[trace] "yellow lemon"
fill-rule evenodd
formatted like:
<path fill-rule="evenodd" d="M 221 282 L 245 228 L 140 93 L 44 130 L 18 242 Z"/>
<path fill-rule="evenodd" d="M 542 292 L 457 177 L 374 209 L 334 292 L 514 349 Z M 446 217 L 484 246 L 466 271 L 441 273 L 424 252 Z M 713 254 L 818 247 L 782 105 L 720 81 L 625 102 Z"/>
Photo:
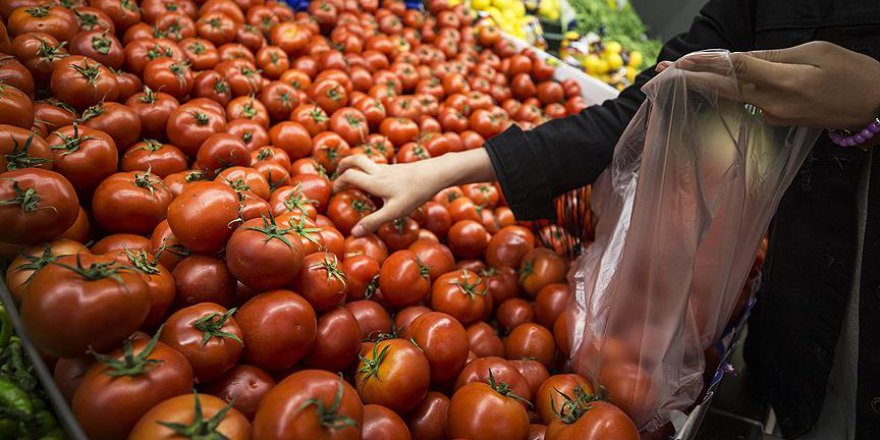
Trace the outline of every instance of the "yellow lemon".
<path fill-rule="evenodd" d="M 638 51 L 632 51 L 629 55 L 629 66 L 637 68 L 641 66 L 644 61 L 644 57 L 642 53 Z"/>
<path fill-rule="evenodd" d="M 606 43 L 605 44 L 605 51 L 609 53 L 613 53 L 618 54 L 622 51 L 622 47 L 621 44 L 615 41 L 610 41 Z"/>
<path fill-rule="evenodd" d="M 635 67 L 629 66 L 626 69 L 626 78 L 630 81 L 628 82 L 633 83 L 635 81 L 635 77 L 638 75 L 638 71 Z"/>
<path fill-rule="evenodd" d="M 491 0 L 472 0 L 471 3 L 472 8 L 478 10 L 486 10 L 491 4 Z"/>
<path fill-rule="evenodd" d="M 614 70 L 620 69 L 623 65 L 623 59 L 619 53 L 609 53 L 605 58 L 608 64 L 609 69 Z"/>
<path fill-rule="evenodd" d="M 586 56 L 582 63 L 586 69 L 588 73 L 592 75 L 596 75 L 602 73 L 601 69 L 601 65 L 603 62 L 596 54 L 591 54 Z"/>

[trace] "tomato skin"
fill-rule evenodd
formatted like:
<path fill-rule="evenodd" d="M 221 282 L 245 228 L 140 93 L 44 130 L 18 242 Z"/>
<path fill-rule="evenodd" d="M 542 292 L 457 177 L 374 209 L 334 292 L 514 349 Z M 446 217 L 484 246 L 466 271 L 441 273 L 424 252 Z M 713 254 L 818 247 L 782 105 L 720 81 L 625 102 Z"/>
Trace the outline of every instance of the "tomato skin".
<path fill-rule="evenodd" d="M 237 312 L 236 319 L 243 333 L 245 344 L 242 361 L 270 371 L 277 371 L 289 368 L 304 358 L 313 345 L 317 331 L 317 318 L 314 310 L 304 298 L 290 290 L 271 290 L 257 295 L 246 302 Z M 290 332 L 289 328 L 298 328 L 298 332 Z M 258 410 L 256 424 L 260 417 Z"/>
<path fill-rule="evenodd" d="M 466 330 L 456 319 L 449 315 L 437 312 L 429 312 L 417 317 L 402 330 L 401 337 L 405 339 L 412 339 L 424 352 L 430 365 L 432 383 L 444 383 L 457 376 L 463 367 L 467 358 L 469 344 Z"/>
<path fill-rule="evenodd" d="M 430 391 L 422 402 L 414 409 L 406 415 L 406 420 L 410 431 L 415 439 L 424 440 L 444 440 L 447 438 L 446 431 L 446 426 L 447 412 L 449 404 L 449 398 L 443 394 L 435 391 Z"/>
<path fill-rule="evenodd" d="M 74 255 L 81 252 L 88 253 L 88 249 L 83 245 L 74 241 L 65 239 L 59 239 L 51 242 L 26 248 L 8 265 L 5 281 L 16 304 L 20 304 L 32 279 L 39 271 L 58 258 L 64 255 Z"/>
<path fill-rule="evenodd" d="M 71 358 L 61 358 L 55 365 L 53 372 L 53 378 L 66 402 L 69 404 L 72 400 L 76 390 L 83 377 L 95 360 L 93 356 L 88 355 L 83 357 Z"/>
<path fill-rule="evenodd" d="M 68 41 L 76 34 L 78 27 L 76 18 L 72 11 L 59 5 L 50 5 L 46 4 L 32 7 L 18 7 L 7 16 L 7 30 L 12 37 L 28 32 L 43 32 L 48 34 L 60 41 Z"/>
<path fill-rule="evenodd" d="M 8 243 L 23 244 L 31 244 L 49 240 L 62 234 L 76 221 L 79 201 L 73 186 L 64 176 L 55 172 L 36 168 L 25 168 L 20 170 L 8 171 L 0 174 L 0 199 L 5 203 L 0 208 L 0 221 L 4 226 L 0 231 L 0 241 Z M 24 193 L 33 189 L 35 200 L 26 199 Z"/>
<path fill-rule="evenodd" d="M 192 91 L 194 84 L 194 76 L 192 71 L 189 66 L 185 61 L 162 57 L 149 61 L 144 67 L 143 75 L 145 84 L 155 90 L 161 90 L 178 99 L 184 98 Z"/>
<path fill-rule="evenodd" d="M 459 271 L 447 273 L 436 280 L 431 290 L 431 309 L 446 313 L 456 318 L 465 326 L 489 315 L 492 309 L 492 297 L 488 293 L 485 281 L 474 272 L 465 269 Z"/>
<path fill-rule="evenodd" d="M 511 298 L 504 301 L 497 307 L 496 314 L 496 318 L 501 328 L 508 331 L 523 323 L 534 321 L 534 310 L 531 304 L 527 301 L 521 298 Z"/>
<path fill-rule="evenodd" d="M 197 182 L 184 191 L 180 196 L 173 200 L 168 209 L 168 220 L 170 228 L 179 242 L 192 251 L 198 253 L 211 254 L 220 250 L 226 243 L 233 231 L 228 225 L 238 217 L 238 198 L 234 190 L 227 185 L 217 182 Z"/>
<path fill-rule="evenodd" d="M 312 138 L 306 127 L 299 123 L 290 121 L 284 121 L 273 126 L 269 131 L 269 135 L 272 145 L 285 151 L 292 160 L 300 159 L 309 155 L 312 150 Z"/>
<path fill-rule="evenodd" d="M 558 284 L 550 284 L 544 287 L 539 292 L 534 303 L 536 322 L 545 327 L 551 328 L 557 317 L 560 316 L 565 309 L 571 296 L 571 290 L 567 284 L 556 283 Z"/>
<path fill-rule="evenodd" d="M 337 307 L 328 311 L 319 317 L 317 325 L 317 336 L 314 344 L 304 360 L 304 365 L 310 368 L 317 368 L 332 371 L 345 371 L 348 366 L 357 360 L 362 338 L 360 328 L 353 314 L 344 307 Z"/>
<path fill-rule="evenodd" d="M 94 129 L 107 133 L 114 141 L 117 148 L 122 151 L 134 143 L 140 138 L 141 130 L 141 122 L 140 118 L 136 112 L 124 105 L 112 102 L 103 102 L 90 107 L 84 111 L 80 119 L 85 125 Z"/>
<path fill-rule="evenodd" d="M 168 120 L 172 114 L 180 105 L 176 98 L 164 92 L 154 92 L 149 90 L 146 92 L 140 92 L 133 95 L 126 99 L 126 105 L 137 113 L 141 120 L 141 127 L 142 135 L 146 138 L 163 140 L 166 139 L 166 128 Z"/>
<path fill-rule="evenodd" d="M 417 304 L 426 298 L 430 291 L 431 282 L 427 267 L 422 264 L 414 252 L 407 250 L 400 250 L 390 255 L 382 264 L 379 277 L 379 287 L 382 292 L 384 301 L 390 308 L 400 308 Z"/>
<path fill-rule="evenodd" d="M 588 394 L 593 394 L 594 390 L 590 383 L 583 377 L 577 374 L 558 374 L 549 377 L 540 384 L 534 398 L 535 410 L 545 424 L 550 424 L 559 417 L 554 413 L 551 401 L 554 402 L 557 409 L 561 408 L 565 401 L 564 397 L 559 392 L 572 397 L 575 395 L 575 388 L 580 387 L 582 391 Z"/>
<path fill-rule="evenodd" d="M 146 440 L 173 439 L 180 436 L 176 432 L 160 423 L 176 423 L 184 425 L 191 425 L 195 420 L 195 399 L 199 402 L 202 420 L 207 422 L 227 406 L 227 402 L 207 394 L 198 394 L 194 395 L 183 395 L 170 398 L 160 403 L 144 414 L 134 427 L 128 438 L 132 440 Z M 211 432 L 220 434 L 230 440 L 246 440 L 251 438 L 251 427 L 249 421 L 240 412 L 233 408 L 224 417 L 215 429 Z"/>
<path fill-rule="evenodd" d="M 595 440 L 611 438 L 625 440 L 636 440 L 640 438 L 637 428 L 625 413 L 613 405 L 603 401 L 590 402 L 590 408 L 575 423 L 569 424 L 557 419 L 548 425 L 545 437 L 548 440 Z"/>
<path fill-rule="evenodd" d="M 193 377 L 192 369 L 184 356 L 162 342 L 157 342 L 147 358 L 160 361 L 141 374 L 129 375 L 122 378 L 110 376 L 111 368 L 101 362 L 97 362 L 91 366 L 74 394 L 72 405 L 73 412 L 81 426 L 90 439 L 105 440 L 114 440 L 126 437 L 141 417 L 157 404 L 169 398 L 188 393 L 192 386 Z M 131 352 L 136 355 L 146 349 L 149 341 L 142 339 L 131 340 Z M 124 360 L 123 350 L 119 349 L 109 355 L 112 359 Z"/>
<path fill-rule="evenodd" d="M 358 392 L 365 403 L 373 403 L 385 406 L 401 414 L 408 412 L 424 399 L 430 386 L 430 369 L 428 361 L 423 352 L 408 340 L 396 338 L 368 344 L 361 350 L 357 373 L 354 380 Z"/>
<path fill-rule="evenodd" d="M 261 401 L 275 385 L 273 378 L 262 369 L 250 365 L 236 364 L 219 378 L 204 386 L 204 391 L 222 399 L 227 402 L 234 402 L 233 407 L 244 415 L 247 419 L 252 420 Z"/>
<path fill-rule="evenodd" d="M 24 129 L 30 129 L 34 124 L 34 109 L 30 98 L 22 91 L 10 85 L 3 84 L 3 88 L 0 91 L 0 123 L 7 124 Z"/>
<path fill-rule="evenodd" d="M 489 383 L 489 371 L 491 371 L 495 380 L 503 382 L 509 385 L 514 393 L 527 401 L 531 401 L 531 389 L 526 381 L 510 362 L 504 359 L 496 357 L 483 357 L 468 362 L 456 380 L 454 387 L 456 391 L 470 383 L 477 382 Z"/>
<path fill-rule="evenodd" d="M 215 176 L 224 169 L 233 166 L 245 166 L 250 164 L 250 157 L 248 148 L 242 140 L 232 134 L 226 133 L 216 133 L 205 139 L 199 148 L 196 157 L 196 161 L 198 168 L 205 172 L 209 177 Z"/>
<path fill-rule="evenodd" d="M 126 232 L 140 234 L 146 234 L 152 232 L 156 225 L 165 219 L 167 208 L 174 196 L 164 185 L 158 176 L 152 174 L 148 172 L 123 172 L 114 174 L 102 181 L 94 191 L 92 202 L 92 211 L 96 221 L 106 230 L 110 232 Z"/>
<path fill-rule="evenodd" d="M 534 398 L 537 399 L 537 394 L 540 386 L 550 375 L 546 367 L 538 361 L 530 359 L 518 359 L 516 360 L 511 360 L 510 363 L 523 377 L 526 381 Z"/>
<path fill-rule="evenodd" d="M 185 171 L 189 165 L 185 155 L 175 146 L 150 139 L 145 139 L 144 141 L 136 143 L 127 149 L 123 155 L 120 167 L 124 171 L 145 171 L 149 170 L 157 176 L 164 178 L 171 174 Z"/>
<path fill-rule="evenodd" d="M 227 129 L 225 117 L 221 114 L 188 105 L 177 107 L 168 117 L 166 127 L 168 139 L 190 157 L 194 158 L 203 142 L 211 136 L 218 133 L 225 133 Z"/>
<path fill-rule="evenodd" d="M 122 43 L 112 34 L 104 30 L 94 30 L 90 31 L 83 31 L 76 34 L 69 40 L 69 50 L 72 55 L 83 55 L 95 60 L 106 66 L 116 69 L 120 69 L 124 61 L 124 49 Z"/>
<path fill-rule="evenodd" d="M 348 289 L 347 300 L 358 300 L 363 299 L 375 289 L 373 282 L 379 274 L 381 266 L 375 259 L 366 255 L 354 255 L 344 259 L 342 263 L 342 270 L 346 273 Z"/>
<path fill-rule="evenodd" d="M 183 308 L 177 311 L 167 319 L 160 340 L 186 357 L 192 367 L 195 380 L 200 383 L 206 383 L 215 380 L 237 363 L 242 351 L 242 333 L 233 316 L 226 316 L 228 310 L 216 303 L 204 302 Z"/>
<path fill-rule="evenodd" d="M 142 250 L 151 251 L 150 246 L 150 240 L 140 235 L 134 234 L 123 233 L 108 235 L 94 243 L 91 247 L 91 252 L 96 255 L 115 253 L 121 250 Z"/>
<path fill-rule="evenodd" d="M 51 134 L 47 140 L 54 156 L 54 170 L 66 177 L 78 192 L 87 193 L 93 190 L 102 180 L 115 172 L 118 164 L 118 153 L 113 139 L 104 132 L 85 126 L 75 124 L 68 126 L 62 127 Z"/>
<path fill-rule="evenodd" d="M 103 100 L 114 101 L 118 99 L 119 93 L 118 83 L 110 70 L 99 62 L 83 56 L 73 55 L 56 62 L 50 81 L 52 92 L 59 99 L 78 109 L 84 109 Z"/>
<path fill-rule="evenodd" d="M 455 260 L 450 250 L 445 246 L 437 242 L 426 239 L 419 239 L 410 245 L 408 249 L 416 254 L 418 258 L 428 269 L 430 279 L 436 280 L 441 276 L 455 270 Z"/>
<path fill-rule="evenodd" d="M 497 357 L 499 358 L 504 356 L 504 344 L 494 328 L 486 322 L 481 321 L 470 325 L 466 330 L 469 342 L 469 349 L 479 357 Z"/>
<path fill-rule="evenodd" d="M 447 418 L 447 435 L 451 438 L 461 437 L 476 440 L 511 439 L 526 440 L 529 432 L 529 420 L 525 408 L 518 400 L 500 394 L 486 383 L 477 382 L 468 384 L 457 390 L 450 400 Z M 492 423 L 487 421 L 497 421 Z"/>
<path fill-rule="evenodd" d="M 547 248 L 536 248 L 526 254 L 523 258 L 519 271 L 520 281 L 524 290 L 533 297 L 546 285 L 565 282 L 565 278 L 568 270 L 567 264 L 563 258 Z"/>
<path fill-rule="evenodd" d="M 348 189 L 333 195 L 329 201 L 326 214 L 330 219 L 344 235 L 349 235 L 353 226 L 359 221 L 376 210 L 375 204 L 372 201 L 364 192 L 354 189 Z"/>
<path fill-rule="evenodd" d="M 554 360 L 555 354 L 555 343 L 553 335 L 549 330 L 537 324 L 530 322 L 525 322 L 514 328 L 505 340 L 505 351 L 508 359 L 533 358 L 549 368 Z"/>
<path fill-rule="evenodd" d="M 141 20 L 141 15 L 140 10 L 135 2 L 128 0 L 89 0 L 90 6 L 100 9 L 110 17 L 118 31 L 123 31 L 130 27 Z"/>
<path fill-rule="evenodd" d="M 234 302 L 237 287 L 235 279 L 221 259 L 202 255 L 190 255 L 178 263 L 174 268 L 172 274 L 175 280 L 176 294 L 175 302 L 178 307 L 184 307 L 202 302 L 214 302 L 226 307 L 231 307 Z"/>
<path fill-rule="evenodd" d="M 393 411 L 381 405 L 369 404 L 364 406 L 364 423 L 362 429 L 362 435 L 364 440 L 408 440 L 412 439 L 408 428 L 404 421 Z"/>
<path fill-rule="evenodd" d="M 330 252 L 316 252 L 306 256 L 302 265 L 302 269 L 297 272 L 290 285 L 292 289 L 298 292 L 318 311 L 324 311 L 332 308 L 344 302 L 348 289 L 345 273 L 340 269 L 338 258 Z"/>
<path fill-rule="evenodd" d="M 361 332 L 362 339 L 368 339 L 381 333 L 390 333 L 392 329 L 392 321 L 385 308 L 377 302 L 369 299 L 365 299 L 346 303 L 344 307 L 350 311 L 357 321 Z"/>
<path fill-rule="evenodd" d="M 417 240 L 419 227 L 415 221 L 408 217 L 404 217 L 381 225 L 377 232 L 377 234 L 386 244 L 390 250 L 395 251 L 405 249 Z"/>

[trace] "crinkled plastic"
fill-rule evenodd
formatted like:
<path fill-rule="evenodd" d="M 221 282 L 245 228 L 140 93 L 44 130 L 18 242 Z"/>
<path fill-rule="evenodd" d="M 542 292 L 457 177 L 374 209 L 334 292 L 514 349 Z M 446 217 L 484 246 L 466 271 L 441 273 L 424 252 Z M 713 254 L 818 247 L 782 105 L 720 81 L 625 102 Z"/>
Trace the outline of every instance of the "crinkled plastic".
<path fill-rule="evenodd" d="M 612 401 L 626 411 L 641 429 L 651 431 L 668 422 L 672 410 L 687 410 L 699 395 L 703 385 L 704 349 L 717 340 L 725 327 L 755 259 L 756 251 L 780 200 L 818 137 L 817 129 L 768 126 L 761 118 L 760 111 L 721 97 L 738 91 L 732 66 L 727 52 L 701 52 L 698 56 L 711 58 L 724 74 L 695 73 L 669 68 L 643 87 L 648 97 L 618 142 L 612 162 L 593 187 L 592 202 L 597 221 L 595 241 L 575 263 L 570 275 L 575 294 L 562 323 L 570 337 L 573 369 L 600 383 Z"/>

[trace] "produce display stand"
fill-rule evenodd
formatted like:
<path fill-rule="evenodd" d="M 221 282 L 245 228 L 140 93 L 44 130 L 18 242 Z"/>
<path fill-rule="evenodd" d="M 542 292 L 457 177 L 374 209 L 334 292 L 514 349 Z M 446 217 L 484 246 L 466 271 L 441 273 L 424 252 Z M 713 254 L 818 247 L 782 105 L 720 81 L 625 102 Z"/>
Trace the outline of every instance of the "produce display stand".
<path fill-rule="evenodd" d="M 44 361 L 36 347 L 31 341 L 25 330 L 17 307 L 4 281 L 0 280 L 0 298 L 13 325 L 15 333 L 20 339 L 25 352 L 32 364 L 36 375 L 61 426 L 67 434 L 70 440 L 88 440 L 75 418 L 71 409 L 55 383 L 53 375 Z"/>

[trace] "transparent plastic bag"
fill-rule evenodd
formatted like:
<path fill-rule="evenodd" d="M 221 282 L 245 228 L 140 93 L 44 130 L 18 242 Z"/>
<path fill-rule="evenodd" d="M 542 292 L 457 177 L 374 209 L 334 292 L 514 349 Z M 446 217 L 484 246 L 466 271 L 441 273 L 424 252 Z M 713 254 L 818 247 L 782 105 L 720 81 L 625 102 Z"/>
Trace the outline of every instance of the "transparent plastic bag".
<path fill-rule="evenodd" d="M 819 134 L 819 129 L 772 127 L 763 122 L 759 111 L 721 97 L 736 93 L 737 85 L 728 53 L 715 51 L 692 54 L 713 59 L 725 74 L 689 73 L 671 67 L 643 87 L 648 97 L 618 142 L 612 162 L 593 187 L 592 202 L 597 221 L 595 241 L 574 264 L 569 278 L 574 289 L 573 304 L 563 316 L 572 347 L 572 367 L 602 385 L 609 398 L 632 417 L 640 429 L 651 431 L 668 422 L 671 411 L 689 409 L 701 392 L 705 349 L 720 337 L 753 264 L 758 247 L 782 195 L 795 176 Z"/>

